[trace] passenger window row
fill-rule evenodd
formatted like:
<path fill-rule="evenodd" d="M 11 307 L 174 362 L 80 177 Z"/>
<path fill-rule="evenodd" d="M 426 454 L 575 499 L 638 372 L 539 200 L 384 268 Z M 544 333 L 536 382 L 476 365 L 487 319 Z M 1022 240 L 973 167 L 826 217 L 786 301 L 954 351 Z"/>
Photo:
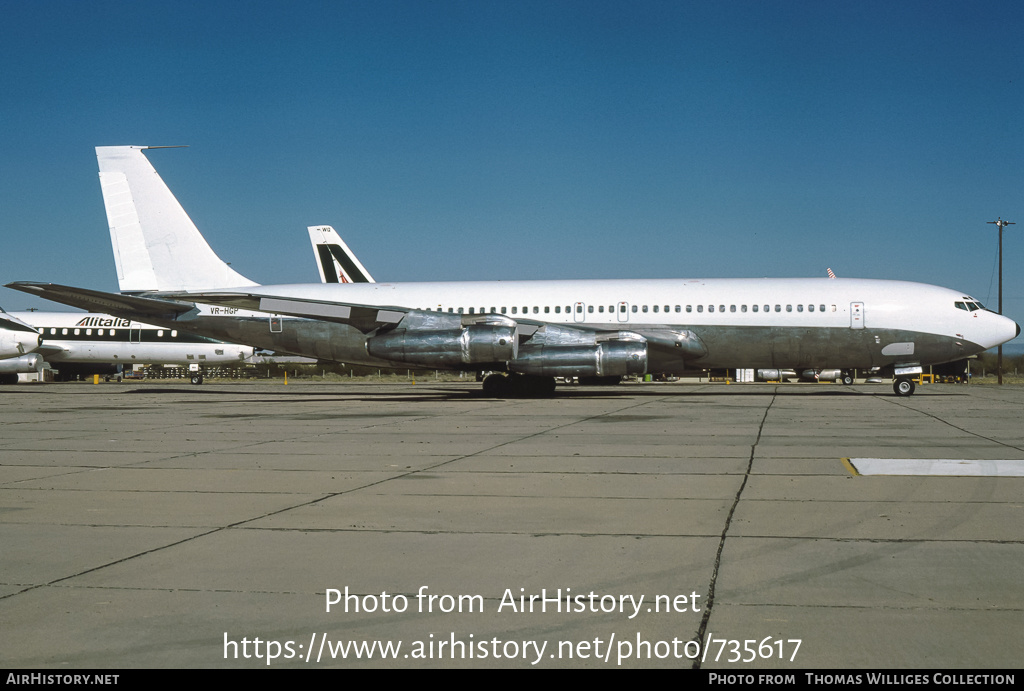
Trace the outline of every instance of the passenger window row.
<path fill-rule="evenodd" d="M 447 313 L 470 314 L 571 314 L 574 310 L 573 306 L 559 306 L 533 306 L 491 307 L 447 308 Z M 706 305 L 675 305 L 674 309 L 669 305 L 634 305 L 629 306 L 632 313 L 671 313 L 691 312 L 725 313 L 748 312 L 748 305 Z M 803 312 L 815 313 L 837 312 L 837 305 L 827 306 L 823 304 L 773 304 L 755 305 L 749 306 L 749 312 Z M 616 312 L 625 313 L 628 307 L 624 302 L 617 305 L 609 305 L 606 310 L 604 305 L 586 305 L 586 313 L 612 314 Z M 584 311 L 584 304 L 577 304 L 574 311 L 581 315 Z M 964 309 L 963 304 L 958 302 L 957 307 Z M 445 308 L 439 307 L 436 311 L 443 312 Z"/>
<path fill-rule="evenodd" d="M 58 333 L 58 328 L 45 328 L 40 331 L 45 336 L 66 336 L 70 335 L 77 336 L 90 336 L 103 337 L 116 338 L 118 329 L 90 328 L 60 328 Z M 157 337 L 164 337 L 167 332 L 163 329 L 154 331 Z M 169 334 L 171 338 L 177 338 L 178 334 L 177 330 L 170 330 Z M 152 331 L 147 329 L 146 333 L 152 333 Z"/>

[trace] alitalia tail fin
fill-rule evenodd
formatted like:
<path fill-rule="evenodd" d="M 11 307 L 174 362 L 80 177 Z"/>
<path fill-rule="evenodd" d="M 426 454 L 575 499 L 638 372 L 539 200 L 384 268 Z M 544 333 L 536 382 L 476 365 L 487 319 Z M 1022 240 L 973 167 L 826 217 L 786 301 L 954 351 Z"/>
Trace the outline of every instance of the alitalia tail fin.
<path fill-rule="evenodd" d="M 336 232 L 331 226 L 309 226 L 308 230 L 310 238 L 322 283 L 371 283 L 376 282 Z"/>

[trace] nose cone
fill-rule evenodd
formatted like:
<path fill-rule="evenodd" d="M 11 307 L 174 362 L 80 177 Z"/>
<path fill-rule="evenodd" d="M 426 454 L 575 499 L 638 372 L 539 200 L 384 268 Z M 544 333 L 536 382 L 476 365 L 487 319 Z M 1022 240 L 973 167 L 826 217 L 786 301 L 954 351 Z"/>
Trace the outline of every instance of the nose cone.
<path fill-rule="evenodd" d="M 1001 315 L 993 314 L 995 322 L 986 334 L 991 342 L 987 347 L 990 348 L 998 346 L 1014 339 L 1020 335 L 1020 325 L 1011 319 Z"/>

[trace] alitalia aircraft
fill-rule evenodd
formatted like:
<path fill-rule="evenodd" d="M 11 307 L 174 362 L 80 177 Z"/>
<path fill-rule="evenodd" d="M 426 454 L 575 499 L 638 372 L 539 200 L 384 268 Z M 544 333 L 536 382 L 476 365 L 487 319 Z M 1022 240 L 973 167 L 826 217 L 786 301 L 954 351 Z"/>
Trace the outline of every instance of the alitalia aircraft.
<path fill-rule="evenodd" d="M 202 384 L 203 368 L 210 365 L 237 363 L 253 355 L 253 347 L 220 342 L 173 328 L 165 328 L 105 314 L 81 313 L 18 312 L 4 313 L 0 319 L 0 384 L 16 383 L 18 373 L 38 372 L 47 361 L 58 370 L 62 378 L 79 374 L 114 374 L 119 365 L 158 364 L 197 365 L 191 376 L 193 383 Z M 12 338 L 18 342 L 13 347 L 8 347 Z"/>
<path fill-rule="evenodd" d="M 147 146 L 97 147 L 101 183 L 121 290 L 120 295 L 51 284 L 19 282 L 8 286 L 77 306 L 128 316 L 217 338 L 328 360 L 394 367 L 408 366 L 496 372 L 483 381 L 486 393 L 551 393 L 555 376 L 606 377 L 648 373 L 675 373 L 704 368 L 791 369 L 797 371 L 832 368 L 845 370 L 879 368 L 893 376 L 897 395 L 913 394 L 913 378 L 925 366 L 966 358 L 1017 337 L 1020 326 L 960 292 L 932 285 L 900 281 L 838 278 L 569 280 L 259 285 L 236 272 L 215 254 L 143 154 Z"/>

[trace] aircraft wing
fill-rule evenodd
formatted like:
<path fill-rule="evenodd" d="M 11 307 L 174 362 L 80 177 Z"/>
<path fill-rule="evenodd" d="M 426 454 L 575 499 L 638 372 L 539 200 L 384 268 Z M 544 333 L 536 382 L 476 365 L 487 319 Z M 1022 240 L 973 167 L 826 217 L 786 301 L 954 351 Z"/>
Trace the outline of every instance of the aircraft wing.
<path fill-rule="evenodd" d="M 197 309 L 194 303 L 210 304 L 327 321 L 352 325 L 366 333 L 382 327 L 398 324 L 410 310 L 402 307 L 388 308 L 350 304 L 327 303 L 297 299 L 287 299 L 243 293 L 167 293 L 158 298 L 105 292 L 51 283 L 20 281 L 9 283 L 5 287 L 40 296 L 49 300 L 94 312 L 101 312 L 140 321 L 157 317 L 172 319 Z"/>
<path fill-rule="evenodd" d="M 194 304 L 170 300 L 118 294 L 73 287 L 50 283 L 28 282 L 10 282 L 5 287 L 40 296 L 53 301 L 94 312 L 101 312 L 143 321 L 148 316 L 172 317 L 196 310 Z"/>
<path fill-rule="evenodd" d="M 419 311 L 400 306 L 386 307 L 281 297 L 242 292 L 189 292 L 165 294 L 170 298 L 243 309 L 351 325 L 365 333 L 384 327 L 398 325 L 409 313 Z"/>

